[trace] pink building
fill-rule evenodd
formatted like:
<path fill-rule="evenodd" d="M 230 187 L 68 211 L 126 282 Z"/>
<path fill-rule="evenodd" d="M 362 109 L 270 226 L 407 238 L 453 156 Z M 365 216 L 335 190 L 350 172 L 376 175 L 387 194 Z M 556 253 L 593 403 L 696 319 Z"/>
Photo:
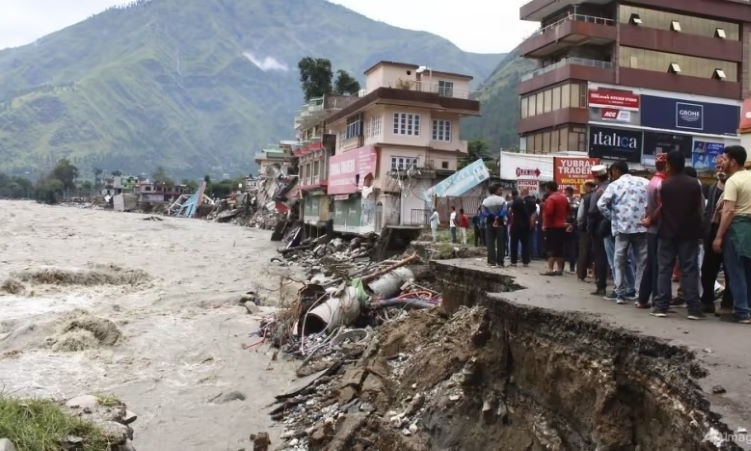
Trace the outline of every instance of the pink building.
<path fill-rule="evenodd" d="M 379 232 L 386 225 L 422 224 L 426 207 L 421 195 L 425 190 L 456 170 L 458 159 L 467 154 L 467 142 L 460 139 L 459 122 L 462 117 L 479 115 L 479 101 L 469 99 L 471 76 L 438 71 L 423 66 L 385 61 L 381 61 L 365 71 L 365 88 L 357 100 L 329 116 L 326 121 L 327 133 L 336 136 L 335 155 L 329 159 L 328 176 L 328 195 L 333 198 L 333 217 L 335 230 L 356 233 Z"/>

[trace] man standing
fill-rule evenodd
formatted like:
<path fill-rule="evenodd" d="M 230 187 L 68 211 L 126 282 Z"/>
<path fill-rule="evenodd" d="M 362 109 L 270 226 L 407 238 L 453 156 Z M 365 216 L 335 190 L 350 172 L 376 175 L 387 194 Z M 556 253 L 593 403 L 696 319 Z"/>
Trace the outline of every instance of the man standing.
<path fill-rule="evenodd" d="M 467 230 L 469 227 L 469 219 L 462 208 L 459 213 L 459 227 L 461 234 L 462 245 L 467 245 Z"/>
<path fill-rule="evenodd" d="M 433 243 L 437 241 L 437 231 L 439 224 L 439 215 L 436 209 L 434 208 L 433 207 L 432 213 L 429 220 L 431 229 Z"/>
<path fill-rule="evenodd" d="M 565 262 L 569 264 L 569 272 L 575 272 L 578 250 L 578 231 L 576 227 L 572 227 L 571 231 L 567 231 L 564 246 L 564 252 Z M 564 191 L 570 206 L 569 215 L 566 222 L 573 225 L 577 224 L 577 216 L 580 200 L 575 196 L 573 187 L 567 186 Z"/>
<path fill-rule="evenodd" d="M 558 186 L 556 182 L 547 182 L 546 187 L 547 197 L 543 205 L 543 229 L 547 258 L 547 271 L 542 273 L 542 275 L 551 276 L 562 275 L 564 268 L 564 244 L 566 237 L 566 232 L 571 230 L 571 225 L 566 222 L 569 216 L 570 206 L 568 199 L 563 194 L 558 191 Z"/>
<path fill-rule="evenodd" d="M 714 251 L 712 243 L 719 229 L 723 191 L 727 177 L 725 172 L 726 161 L 725 154 L 719 154 L 715 160 L 716 176 L 717 181 L 708 189 L 708 196 L 704 212 L 704 227 L 706 232 L 704 242 L 704 254 L 700 272 L 702 291 L 701 300 L 704 313 L 715 313 L 715 286 L 722 264 L 723 254 Z M 725 281 L 726 287 L 722 294 L 721 311 L 732 311 L 733 302 L 729 285 L 729 277 L 725 268 Z"/>
<path fill-rule="evenodd" d="M 591 238 L 587 230 L 587 214 L 589 210 L 592 193 L 595 186 L 593 181 L 587 180 L 583 186 L 584 193 L 577 211 L 577 218 L 576 223 L 579 234 L 579 242 L 578 257 L 576 267 L 578 279 L 582 281 L 586 279 L 588 270 L 592 263 L 592 245 Z"/>
<path fill-rule="evenodd" d="M 452 242 L 453 243 L 457 243 L 457 214 L 454 206 L 452 206 L 451 209 L 449 224 Z"/>
<path fill-rule="evenodd" d="M 702 190 L 695 179 L 684 173 L 685 158 L 681 152 L 673 150 L 667 154 L 667 179 L 663 181 L 660 191 L 660 203 L 656 215 L 647 219 L 644 224 L 649 226 L 658 219 L 658 292 L 650 315 L 657 317 L 665 317 L 669 313 L 672 272 L 677 256 L 681 274 L 680 287 L 688 308 L 688 319 L 697 320 L 704 318 L 699 300 L 698 248 L 702 233 Z"/>
<path fill-rule="evenodd" d="M 751 300 L 751 172 L 743 169 L 747 157 L 746 150 L 740 146 L 730 146 L 725 148 L 724 153 L 727 159 L 725 166 L 725 171 L 729 176 L 725 185 L 721 218 L 719 228 L 712 247 L 716 253 L 722 251 L 726 268 L 730 277 L 729 283 L 733 297 L 734 309 L 733 321 L 745 324 L 751 324 L 751 312 L 748 307 Z"/>
<path fill-rule="evenodd" d="M 658 272 L 657 251 L 657 239 L 658 225 L 655 221 L 647 229 L 647 263 L 639 285 L 639 290 L 638 299 L 636 303 L 636 308 L 648 308 L 651 306 L 650 299 L 657 295 L 657 276 Z M 656 155 L 655 160 L 656 172 L 647 186 L 647 196 L 646 217 L 655 217 L 659 204 L 659 193 L 662 183 L 666 177 L 665 171 L 667 162 L 667 154 L 661 153 Z"/>
<path fill-rule="evenodd" d="M 521 248 L 522 260 L 523 266 L 527 267 L 530 262 L 530 239 L 532 231 L 534 227 L 533 217 L 534 211 L 530 212 L 528 202 L 525 200 L 529 192 L 525 189 L 520 197 L 517 190 L 512 190 L 511 219 L 511 225 L 510 256 L 511 266 L 517 266 L 519 246 Z M 534 203 L 531 207 L 534 208 Z"/>
<path fill-rule="evenodd" d="M 490 188 L 490 195 L 483 200 L 482 207 L 487 215 L 486 230 L 487 260 L 489 266 L 503 266 L 504 258 L 505 230 L 505 224 L 507 213 L 506 202 L 503 196 L 503 187 L 499 184 L 493 184 Z"/>
<path fill-rule="evenodd" d="M 596 165 L 591 168 L 592 173 L 595 178 L 597 185 L 591 196 L 587 222 L 588 230 L 592 240 L 592 250 L 595 268 L 595 274 L 596 290 L 590 294 L 603 297 L 606 293 L 608 269 L 608 264 L 607 255 L 605 249 L 605 239 L 610 239 L 611 231 L 610 221 L 604 218 L 597 206 L 597 202 L 607 188 L 609 181 L 607 169 L 605 165 Z"/>
<path fill-rule="evenodd" d="M 644 178 L 632 176 L 629 172 L 628 166 L 624 161 L 619 161 L 610 166 L 613 180 L 598 201 L 597 206 L 604 217 L 611 220 L 612 232 L 615 238 L 614 266 L 616 302 L 623 305 L 629 300 L 637 300 L 632 287 L 627 286 L 626 275 L 629 263 L 629 254 L 635 255 L 636 263 L 635 286 L 639 285 L 647 260 L 647 246 L 646 227 L 641 224 L 646 212 L 645 207 L 647 203 L 647 187 L 648 181 Z"/>

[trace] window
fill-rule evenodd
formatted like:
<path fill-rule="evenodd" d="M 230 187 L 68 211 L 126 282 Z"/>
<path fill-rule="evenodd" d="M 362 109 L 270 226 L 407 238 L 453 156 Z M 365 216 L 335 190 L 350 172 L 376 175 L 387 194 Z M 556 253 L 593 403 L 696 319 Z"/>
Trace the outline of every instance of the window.
<path fill-rule="evenodd" d="M 520 110 L 521 118 L 526 118 L 528 115 L 528 98 L 524 96 L 521 100 Z"/>
<path fill-rule="evenodd" d="M 625 67 L 660 72 L 664 73 L 669 71 L 672 73 L 708 79 L 713 77 L 715 69 L 720 69 L 726 76 L 726 82 L 738 82 L 738 63 L 730 61 L 711 59 L 677 54 L 622 46 L 619 50 L 620 63 L 621 67 Z"/>
<path fill-rule="evenodd" d="M 432 139 L 436 141 L 451 141 L 451 121 L 447 120 L 432 120 Z"/>
<path fill-rule="evenodd" d="M 441 166 L 442 164 L 442 169 L 449 169 L 449 162 L 447 161 L 442 161 Z"/>
<path fill-rule="evenodd" d="M 720 38 L 736 41 L 740 40 L 740 26 L 736 23 L 728 22 L 689 15 L 656 10 L 654 9 L 624 5 L 620 5 L 618 19 L 620 23 L 627 23 L 649 28 L 679 32 L 711 38 Z M 722 29 L 726 37 L 717 36 L 717 29 Z"/>
<path fill-rule="evenodd" d="M 441 96 L 449 97 L 453 97 L 453 82 L 440 80 L 438 83 L 438 94 Z"/>
<path fill-rule="evenodd" d="M 345 135 L 345 138 L 348 139 L 354 138 L 362 135 L 362 115 L 354 115 L 356 116 L 351 116 L 347 119 L 347 123 Z"/>
<path fill-rule="evenodd" d="M 552 91 L 553 90 L 549 89 L 544 92 L 544 107 L 543 111 L 544 113 L 548 113 L 551 111 L 552 107 Z"/>
<path fill-rule="evenodd" d="M 391 172 L 401 171 L 405 171 L 411 168 L 416 167 L 417 163 L 417 158 L 413 157 L 393 156 L 391 158 Z"/>
<path fill-rule="evenodd" d="M 382 128 L 382 116 L 373 116 L 367 123 L 365 136 L 372 138 L 375 138 L 381 136 Z"/>
<path fill-rule="evenodd" d="M 420 128 L 420 114 L 404 113 L 394 113 L 393 118 L 393 134 L 398 135 L 419 136 Z"/>
<path fill-rule="evenodd" d="M 561 87 L 559 86 L 552 89 L 552 110 L 555 111 L 561 109 L 561 99 L 560 101 L 561 93 Z"/>

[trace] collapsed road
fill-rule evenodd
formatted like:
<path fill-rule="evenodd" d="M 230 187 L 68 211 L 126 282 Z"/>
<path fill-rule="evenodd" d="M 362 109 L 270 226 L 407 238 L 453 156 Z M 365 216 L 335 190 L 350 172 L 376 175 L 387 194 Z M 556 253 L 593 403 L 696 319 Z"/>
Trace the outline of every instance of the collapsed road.
<path fill-rule="evenodd" d="M 207 222 L 120 214 L 2 201 L 8 217 L 0 224 L 3 290 L 0 294 L 0 382 L 11 395 L 62 399 L 90 392 L 115 394 L 139 415 L 133 443 L 137 449 L 189 450 L 220 449 L 277 449 L 605 449 L 737 449 L 748 442 L 743 432 L 749 419 L 747 329 L 714 323 L 650 322 L 636 312 L 586 296 L 587 285 L 563 278 L 541 283 L 535 267 L 488 271 L 477 257 L 429 262 L 424 243 L 381 262 L 368 258 L 375 245 L 372 237 L 350 241 L 323 238 L 281 258 L 267 232 Z M 710 393 L 721 385 L 725 393 Z"/>

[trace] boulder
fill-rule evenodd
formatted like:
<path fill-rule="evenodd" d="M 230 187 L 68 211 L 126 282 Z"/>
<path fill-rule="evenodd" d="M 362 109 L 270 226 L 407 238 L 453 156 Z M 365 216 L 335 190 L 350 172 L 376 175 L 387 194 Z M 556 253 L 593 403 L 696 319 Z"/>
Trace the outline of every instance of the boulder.
<path fill-rule="evenodd" d="M 0 451 L 16 451 L 16 449 L 14 445 L 9 439 L 5 438 L 0 438 Z"/>

